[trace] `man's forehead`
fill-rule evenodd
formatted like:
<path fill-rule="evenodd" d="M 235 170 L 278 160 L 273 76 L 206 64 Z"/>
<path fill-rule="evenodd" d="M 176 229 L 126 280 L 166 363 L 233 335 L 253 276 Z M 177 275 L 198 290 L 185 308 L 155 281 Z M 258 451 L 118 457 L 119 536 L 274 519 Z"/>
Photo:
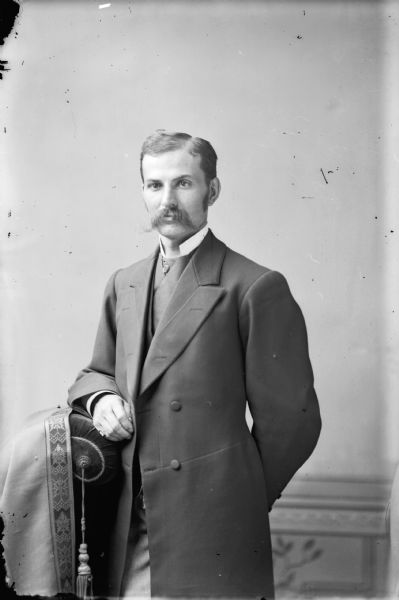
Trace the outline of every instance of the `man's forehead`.
<path fill-rule="evenodd" d="M 195 175 L 202 171 L 201 166 L 201 157 L 198 155 L 192 155 L 185 147 L 177 150 L 165 152 L 161 154 L 155 155 L 145 154 L 142 163 L 143 173 L 145 178 L 153 178 L 157 176 L 172 174 L 175 176 L 179 174 L 191 174 Z"/>

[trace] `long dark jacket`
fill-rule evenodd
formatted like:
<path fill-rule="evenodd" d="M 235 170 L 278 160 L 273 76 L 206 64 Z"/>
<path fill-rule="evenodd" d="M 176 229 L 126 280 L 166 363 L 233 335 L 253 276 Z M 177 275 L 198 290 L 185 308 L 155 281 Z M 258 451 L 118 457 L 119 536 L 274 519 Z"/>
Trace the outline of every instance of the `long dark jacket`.
<path fill-rule="evenodd" d="M 92 362 L 79 375 L 70 392 L 70 402 L 84 395 L 103 389 L 114 390 L 134 406 L 136 434 L 122 451 L 125 477 L 114 534 L 110 580 L 111 593 L 118 596 L 124 567 L 132 502 L 132 476 L 133 454 L 137 444 L 141 466 L 149 537 L 151 573 L 151 592 L 153 596 L 207 597 L 273 597 L 273 582 L 268 510 L 297 470 L 311 454 L 319 435 L 320 417 L 308 352 L 306 330 L 302 314 L 281 274 L 267 269 L 232 251 L 209 232 L 183 273 L 146 353 L 147 310 L 156 253 L 147 259 L 116 272 L 108 282 Z M 245 416 L 247 402 L 254 421 L 252 432 L 248 428 Z"/>

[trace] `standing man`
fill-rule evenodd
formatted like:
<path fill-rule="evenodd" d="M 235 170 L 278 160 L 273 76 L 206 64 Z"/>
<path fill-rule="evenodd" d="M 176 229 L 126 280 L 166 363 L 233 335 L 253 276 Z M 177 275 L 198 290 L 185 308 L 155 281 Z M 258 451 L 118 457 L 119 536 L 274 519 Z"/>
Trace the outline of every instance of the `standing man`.
<path fill-rule="evenodd" d="M 268 512 L 288 482 L 313 451 L 320 432 L 320 416 L 309 358 L 305 322 L 283 276 L 236 253 L 215 237 L 207 225 L 208 209 L 219 197 L 220 183 L 216 175 L 216 153 L 208 141 L 185 134 L 159 130 L 145 140 L 140 158 L 144 200 L 153 227 L 159 232 L 159 246 L 150 257 L 116 272 L 108 282 L 92 360 L 70 389 L 69 403 L 82 406 L 93 416 L 94 425 L 106 438 L 122 443 L 123 484 L 112 541 L 109 594 L 117 596 L 212 597 L 273 598 L 272 559 Z M 250 433 L 245 417 L 247 403 L 254 421 Z"/>

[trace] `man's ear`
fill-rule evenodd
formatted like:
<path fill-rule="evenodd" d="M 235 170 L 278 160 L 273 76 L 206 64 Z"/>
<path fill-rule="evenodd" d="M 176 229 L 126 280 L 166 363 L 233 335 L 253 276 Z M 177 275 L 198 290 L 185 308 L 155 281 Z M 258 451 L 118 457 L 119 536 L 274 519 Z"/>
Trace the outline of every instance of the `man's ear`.
<path fill-rule="evenodd" d="M 209 189 L 208 206 L 210 206 L 214 204 L 219 196 L 221 188 L 221 184 L 219 179 L 216 177 L 210 181 L 209 185 Z"/>

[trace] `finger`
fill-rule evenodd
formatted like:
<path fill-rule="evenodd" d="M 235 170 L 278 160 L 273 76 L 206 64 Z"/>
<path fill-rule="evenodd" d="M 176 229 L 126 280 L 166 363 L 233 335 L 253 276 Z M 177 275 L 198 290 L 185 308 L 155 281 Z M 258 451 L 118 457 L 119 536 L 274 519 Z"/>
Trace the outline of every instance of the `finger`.
<path fill-rule="evenodd" d="M 127 401 L 123 400 L 123 407 L 125 411 L 125 413 L 129 420 L 130 421 L 133 423 L 133 420 L 132 407 Z"/>
<path fill-rule="evenodd" d="M 93 424 L 97 430 L 102 436 L 107 438 L 107 440 L 111 434 L 112 436 L 112 432 L 113 428 L 109 421 L 104 414 L 100 414 L 102 415 L 98 416 L 94 419 L 93 420 Z"/>
<path fill-rule="evenodd" d="M 116 434 L 109 433 L 111 434 L 104 436 L 107 440 L 114 442 L 120 442 L 125 440 L 126 439 Z"/>
<path fill-rule="evenodd" d="M 93 424 L 94 426 L 101 435 L 105 435 L 104 424 L 106 423 L 103 423 L 102 419 L 98 418 L 94 419 L 93 420 Z"/>
<path fill-rule="evenodd" d="M 130 439 L 132 435 L 132 432 L 127 431 L 121 424 L 113 412 L 103 416 L 102 422 L 107 439 L 111 439 L 110 436 L 117 436 L 119 440 Z"/>
<path fill-rule="evenodd" d="M 100 423 L 96 423 L 95 426 L 99 434 L 106 439 L 110 439 L 111 441 L 114 436 L 108 424 L 104 422 Z M 120 441 L 119 436 L 114 440 L 116 441 Z"/>
<path fill-rule="evenodd" d="M 127 432 L 132 433 L 134 429 L 131 416 L 129 404 L 123 401 L 122 402 L 114 403 L 112 407 L 115 416 L 120 424 Z"/>

